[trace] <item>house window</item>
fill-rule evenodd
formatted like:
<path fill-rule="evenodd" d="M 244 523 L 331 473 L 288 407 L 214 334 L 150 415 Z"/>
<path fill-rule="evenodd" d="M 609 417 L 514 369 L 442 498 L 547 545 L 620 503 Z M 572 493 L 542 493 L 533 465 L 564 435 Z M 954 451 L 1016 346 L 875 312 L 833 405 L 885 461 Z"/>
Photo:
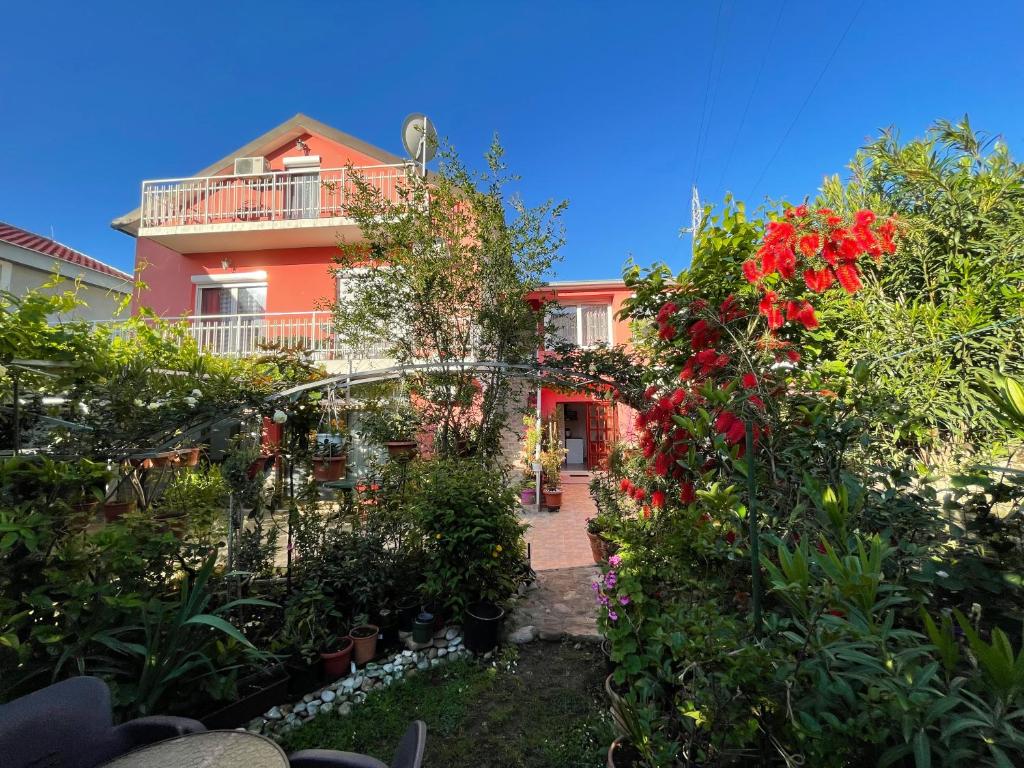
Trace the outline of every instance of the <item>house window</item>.
<path fill-rule="evenodd" d="M 199 288 L 198 309 L 198 314 L 202 316 L 217 315 L 261 314 L 265 312 L 266 304 L 266 286 L 216 286 Z"/>
<path fill-rule="evenodd" d="M 258 350 L 267 332 L 265 314 L 266 304 L 266 285 L 252 285 L 248 286 L 215 286 L 199 288 L 197 297 L 198 317 L 194 318 L 191 324 L 192 335 L 201 347 L 220 355 L 242 355 L 251 354 Z"/>
<path fill-rule="evenodd" d="M 609 344 L 611 339 L 611 321 L 610 306 L 606 304 L 583 304 L 572 306 L 559 306 L 551 312 L 551 337 L 553 341 L 570 343 L 582 347 L 591 347 L 603 344 Z"/>

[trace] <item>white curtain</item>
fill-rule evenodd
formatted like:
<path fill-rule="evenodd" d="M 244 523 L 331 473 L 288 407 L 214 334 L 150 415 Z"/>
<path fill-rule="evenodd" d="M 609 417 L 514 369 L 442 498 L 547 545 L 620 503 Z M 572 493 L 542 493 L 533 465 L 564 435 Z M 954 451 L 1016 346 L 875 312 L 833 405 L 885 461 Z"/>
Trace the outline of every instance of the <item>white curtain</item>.
<path fill-rule="evenodd" d="M 585 347 L 600 344 L 605 344 L 609 343 L 608 330 L 608 313 L 609 307 L 605 305 L 585 305 L 580 308 L 581 312 L 582 337 L 581 346 Z"/>

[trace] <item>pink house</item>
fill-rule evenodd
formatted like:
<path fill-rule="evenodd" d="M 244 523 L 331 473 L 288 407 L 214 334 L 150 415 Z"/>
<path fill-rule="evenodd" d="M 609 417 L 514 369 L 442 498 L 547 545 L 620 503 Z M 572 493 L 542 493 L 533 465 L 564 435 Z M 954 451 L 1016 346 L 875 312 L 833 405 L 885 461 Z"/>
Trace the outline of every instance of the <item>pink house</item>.
<path fill-rule="evenodd" d="M 338 349 L 329 330 L 329 316 L 322 308 L 335 300 L 338 288 L 328 269 L 339 241 L 360 238 L 358 227 L 347 215 L 346 200 L 353 190 L 350 167 L 391 196 L 407 171 L 408 161 L 306 116 L 299 114 L 189 177 L 142 181 L 140 207 L 114 220 L 111 226 L 136 238 L 135 276 L 149 286 L 135 297 L 136 306 L 146 306 L 164 318 L 185 318 L 201 344 L 225 354 L 246 354 L 262 342 L 306 343 L 328 365 L 344 359 L 371 357 L 374 351 Z"/>

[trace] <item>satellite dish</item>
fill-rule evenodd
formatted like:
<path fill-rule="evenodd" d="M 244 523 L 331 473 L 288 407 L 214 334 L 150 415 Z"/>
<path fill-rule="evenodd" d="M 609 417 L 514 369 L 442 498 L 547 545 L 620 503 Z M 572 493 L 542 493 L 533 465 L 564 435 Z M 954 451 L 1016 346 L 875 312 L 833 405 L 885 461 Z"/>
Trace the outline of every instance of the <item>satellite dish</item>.
<path fill-rule="evenodd" d="M 426 115 L 419 113 L 413 113 L 405 118 L 402 127 L 402 139 L 404 147 L 409 154 L 421 167 L 425 171 L 425 164 L 436 155 L 438 144 L 438 137 L 436 129 L 433 124 Z"/>

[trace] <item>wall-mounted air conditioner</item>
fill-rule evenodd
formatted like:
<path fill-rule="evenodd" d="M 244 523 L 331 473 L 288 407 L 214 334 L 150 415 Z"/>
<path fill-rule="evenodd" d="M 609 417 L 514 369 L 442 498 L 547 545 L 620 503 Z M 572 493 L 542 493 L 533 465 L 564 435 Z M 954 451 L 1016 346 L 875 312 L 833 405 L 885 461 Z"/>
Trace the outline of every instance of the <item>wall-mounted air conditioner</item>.
<path fill-rule="evenodd" d="M 270 167 L 269 163 L 265 157 L 242 157 L 234 159 L 234 175 L 242 175 L 261 174 L 270 172 Z"/>

